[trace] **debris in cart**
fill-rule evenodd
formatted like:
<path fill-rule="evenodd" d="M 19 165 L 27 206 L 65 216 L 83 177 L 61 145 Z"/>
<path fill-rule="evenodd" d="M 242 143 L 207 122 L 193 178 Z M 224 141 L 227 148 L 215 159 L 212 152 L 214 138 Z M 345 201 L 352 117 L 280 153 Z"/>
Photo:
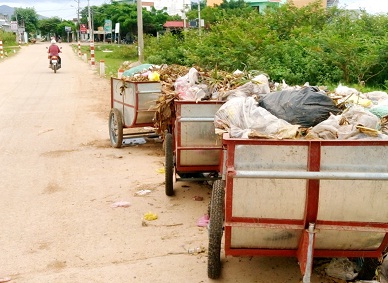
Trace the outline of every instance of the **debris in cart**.
<path fill-rule="evenodd" d="M 332 99 L 322 92 L 316 87 L 305 87 L 299 90 L 287 90 L 259 96 L 259 105 L 277 117 L 295 125 L 299 125 L 303 127 L 312 127 L 325 120 L 330 116 L 330 113 L 337 114 L 341 111 L 337 107 Z"/>
<path fill-rule="evenodd" d="M 172 121 L 176 118 L 174 104 L 176 100 L 185 100 L 196 101 L 207 100 L 230 101 L 237 97 L 245 98 L 247 102 L 239 101 L 241 109 L 235 104 L 229 115 L 220 113 L 226 109 L 221 108 L 216 116 L 223 117 L 215 122 L 217 130 L 229 131 L 232 137 L 276 139 L 363 139 L 367 138 L 382 139 L 387 139 L 388 93 L 381 91 L 363 93 L 357 90 L 340 84 L 332 92 L 323 86 L 312 86 L 307 82 L 302 86 L 290 86 L 284 80 L 280 83 L 273 82 L 267 74 L 255 70 L 247 71 L 237 70 L 231 73 L 217 69 L 205 70 L 197 66 L 189 67 L 178 65 L 154 65 L 137 66 L 138 72 L 126 72 L 131 76 L 124 76 L 122 81 L 151 81 L 157 77 L 160 81 L 162 91 L 154 105 L 148 109 L 155 112 L 153 122 L 157 133 L 164 139 L 164 133 L 172 128 Z M 370 115 L 378 118 L 378 123 L 373 125 L 354 122 L 359 118 L 350 118 L 349 113 L 357 114 L 351 110 L 353 106 L 360 106 L 368 114 L 363 114 L 364 118 Z M 258 101 L 258 105 L 251 105 L 252 97 Z M 273 115 L 270 120 L 264 109 Z M 240 113 L 247 115 L 241 120 Z M 154 78 L 149 75 L 153 74 Z"/>

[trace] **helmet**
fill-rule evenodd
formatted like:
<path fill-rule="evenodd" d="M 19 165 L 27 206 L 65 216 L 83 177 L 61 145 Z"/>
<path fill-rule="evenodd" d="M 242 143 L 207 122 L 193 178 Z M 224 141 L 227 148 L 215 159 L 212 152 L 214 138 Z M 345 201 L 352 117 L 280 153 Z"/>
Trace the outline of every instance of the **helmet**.
<path fill-rule="evenodd" d="M 52 39 L 51 42 L 51 44 L 56 44 L 56 43 L 55 39 Z"/>

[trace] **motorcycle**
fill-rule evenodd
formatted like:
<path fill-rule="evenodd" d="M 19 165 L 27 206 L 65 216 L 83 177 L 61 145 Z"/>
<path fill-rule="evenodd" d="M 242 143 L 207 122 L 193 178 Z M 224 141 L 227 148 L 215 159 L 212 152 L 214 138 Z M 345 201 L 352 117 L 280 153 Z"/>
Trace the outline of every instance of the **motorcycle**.
<path fill-rule="evenodd" d="M 54 73 L 58 72 L 56 71 L 61 68 L 60 60 L 59 56 L 51 56 L 50 60 L 50 64 L 51 68 L 54 72 Z"/>
<path fill-rule="evenodd" d="M 61 67 L 61 58 L 58 56 L 54 56 L 56 55 L 50 56 L 49 54 L 50 63 L 50 67 L 54 72 L 55 74 Z M 45 48 L 48 49 L 48 47 Z M 59 48 L 62 49 L 62 47 Z"/>

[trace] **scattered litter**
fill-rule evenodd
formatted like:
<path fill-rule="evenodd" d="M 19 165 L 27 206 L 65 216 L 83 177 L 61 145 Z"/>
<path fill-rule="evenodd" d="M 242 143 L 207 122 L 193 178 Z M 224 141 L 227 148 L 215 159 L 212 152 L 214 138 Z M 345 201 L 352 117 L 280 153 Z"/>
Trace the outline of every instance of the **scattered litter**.
<path fill-rule="evenodd" d="M 155 214 L 151 212 L 148 212 L 144 214 L 144 219 L 150 221 L 152 221 L 158 219 L 158 218 L 157 214 Z"/>
<path fill-rule="evenodd" d="M 189 248 L 188 251 L 189 254 L 196 254 L 203 253 L 207 250 L 205 248 L 201 246 L 202 247 Z"/>
<path fill-rule="evenodd" d="M 356 267 L 356 263 L 355 263 L 351 261 L 347 258 L 333 258 L 326 268 L 326 274 L 331 277 L 340 279 L 345 280 L 353 280 L 359 274 L 355 272 L 357 265 Z"/>
<path fill-rule="evenodd" d="M 204 198 L 201 196 L 195 196 L 194 195 L 193 200 L 198 201 L 203 201 Z"/>
<path fill-rule="evenodd" d="M 145 144 L 146 142 L 147 141 L 143 138 L 132 138 L 128 139 L 124 139 L 122 143 L 124 144 L 122 145 L 136 145 Z"/>
<path fill-rule="evenodd" d="M 152 191 L 150 190 L 142 190 L 138 191 L 134 194 L 137 196 L 143 196 L 148 194 Z"/>
<path fill-rule="evenodd" d="M 207 227 L 209 223 L 209 217 L 208 215 L 204 215 L 198 219 L 197 224 L 198 227 Z"/>
<path fill-rule="evenodd" d="M 2 277 L 4 278 L 0 278 L 0 283 L 7 282 L 11 281 L 11 278 L 9 277 Z"/>
<path fill-rule="evenodd" d="M 160 168 L 156 170 L 158 172 L 156 173 L 164 174 L 165 172 L 165 168 L 163 167 L 161 168 Z"/>
<path fill-rule="evenodd" d="M 126 201 L 119 201 L 114 203 L 110 206 L 114 208 L 121 207 L 129 207 L 130 205 L 130 203 Z"/>

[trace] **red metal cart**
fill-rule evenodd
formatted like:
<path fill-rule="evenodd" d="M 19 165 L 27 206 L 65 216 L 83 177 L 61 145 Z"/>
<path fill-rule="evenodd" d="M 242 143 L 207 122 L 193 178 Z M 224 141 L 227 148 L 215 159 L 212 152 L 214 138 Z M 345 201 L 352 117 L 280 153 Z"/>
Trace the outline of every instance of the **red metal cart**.
<path fill-rule="evenodd" d="M 201 181 L 217 179 L 220 171 L 220 159 L 222 151 L 222 145 L 221 138 L 215 134 L 214 121 L 214 115 L 223 103 L 220 101 L 200 101 L 200 102 L 180 100 L 174 101 L 176 116 L 173 126 L 172 133 L 167 133 L 165 137 L 165 189 L 166 195 L 170 196 L 174 194 L 174 177 L 176 181 Z"/>
<path fill-rule="evenodd" d="M 221 243 L 223 235 L 225 239 L 225 256 L 289 256 L 298 258 L 304 282 L 310 282 L 310 278 L 314 257 L 367 257 L 376 258 L 380 256 L 388 244 L 388 141 L 362 141 L 274 140 L 234 139 L 224 134 L 223 143 L 222 180 L 215 181 L 213 188 L 210 212 L 208 274 L 210 278 L 220 277 L 221 267 Z"/>
<path fill-rule="evenodd" d="M 149 127 L 153 127 L 153 119 L 155 112 L 154 110 L 149 110 L 150 106 L 155 105 L 158 98 L 161 93 L 161 86 L 160 82 L 154 82 L 150 81 L 142 82 L 133 82 L 125 81 L 111 77 L 111 110 L 109 116 L 109 127 L 110 141 L 112 146 L 118 148 L 122 146 L 123 140 L 125 138 L 138 136 L 155 135 L 155 131 L 140 131 L 140 128 Z M 138 130 L 124 133 L 123 128 L 130 128 Z"/>

